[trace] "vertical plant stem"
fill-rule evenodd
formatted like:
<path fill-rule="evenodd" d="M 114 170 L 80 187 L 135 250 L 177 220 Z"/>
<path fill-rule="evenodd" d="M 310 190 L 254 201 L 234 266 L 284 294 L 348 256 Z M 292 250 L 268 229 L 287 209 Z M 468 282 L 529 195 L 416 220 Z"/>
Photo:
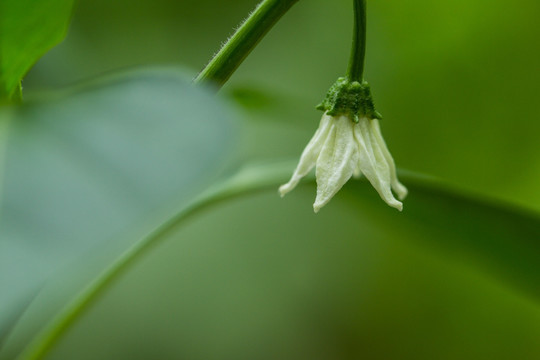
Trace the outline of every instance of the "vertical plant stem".
<path fill-rule="evenodd" d="M 199 74 L 194 80 L 194 83 L 210 83 L 221 88 L 226 82 L 238 67 L 260 41 L 275 24 L 298 0 L 263 0 L 219 51 Z"/>
<path fill-rule="evenodd" d="M 362 83 L 363 79 L 364 68 L 366 47 L 366 0 L 353 0 L 354 12 L 354 24 L 352 46 L 351 53 L 347 75 L 350 81 L 357 81 Z"/>

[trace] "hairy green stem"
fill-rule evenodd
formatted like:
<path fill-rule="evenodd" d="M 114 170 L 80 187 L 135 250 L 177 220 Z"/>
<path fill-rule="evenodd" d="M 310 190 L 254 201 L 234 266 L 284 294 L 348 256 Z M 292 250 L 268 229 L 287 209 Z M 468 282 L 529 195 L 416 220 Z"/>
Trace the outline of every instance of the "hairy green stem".
<path fill-rule="evenodd" d="M 253 49 L 276 23 L 298 0 L 263 0 L 219 51 L 199 74 L 194 80 L 194 83 L 210 83 L 221 88 Z"/>
<path fill-rule="evenodd" d="M 366 45 L 366 0 L 353 0 L 354 6 L 354 24 L 352 44 L 351 54 L 347 76 L 350 81 L 357 81 L 362 83 L 363 79 Z"/>

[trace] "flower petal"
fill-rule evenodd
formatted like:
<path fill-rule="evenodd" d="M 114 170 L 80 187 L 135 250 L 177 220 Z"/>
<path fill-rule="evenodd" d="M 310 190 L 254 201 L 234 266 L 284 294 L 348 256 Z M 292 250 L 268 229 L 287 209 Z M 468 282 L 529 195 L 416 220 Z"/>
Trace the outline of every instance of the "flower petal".
<path fill-rule="evenodd" d="M 333 120 L 331 116 L 324 114 L 317 130 L 304 150 L 301 156 L 298 164 L 289 182 L 279 187 L 280 196 L 282 197 L 289 192 L 294 189 L 299 182 L 301 178 L 308 174 L 315 165 L 324 143 L 327 138 L 333 123 Z"/>
<path fill-rule="evenodd" d="M 321 207 L 328 203 L 330 200 L 352 176 L 358 162 L 358 152 L 353 133 L 353 123 L 348 117 L 342 116 L 334 120 L 334 124 L 323 146 L 319 157 L 317 161 L 316 173 L 317 187 L 317 196 L 313 206 L 315 213 L 319 211 Z"/>
<path fill-rule="evenodd" d="M 359 156 L 359 166 L 363 173 L 377 191 L 381 197 L 388 205 L 401 211 L 403 207 L 402 203 L 395 199 L 391 191 L 391 172 L 390 167 L 373 134 L 371 134 L 372 130 L 370 122 L 374 120 L 365 118 L 361 118 L 358 124 L 354 125 L 354 135 L 358 146 Z"/>
<path fill-rule="evenodd" d="M 377 119 L 373 119 L 371 125 L 372 129 L 372 133 L 390 168 L 391 184 L 392 189 L 394 190 L 400 200 L 404 200 L 408 193 L 407 188 L 402 184 L 399 181 L 397 177 L 396 168 L 394 160 L 387 147 L 381 132 L 379 122 Z"/>

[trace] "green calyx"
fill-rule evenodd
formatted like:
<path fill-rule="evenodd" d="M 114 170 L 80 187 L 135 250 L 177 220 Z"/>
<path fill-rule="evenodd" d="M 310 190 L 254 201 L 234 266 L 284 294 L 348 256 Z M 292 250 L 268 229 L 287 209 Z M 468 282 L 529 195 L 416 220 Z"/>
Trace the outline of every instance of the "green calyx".
<path fill-rule="evenodd" d="M 361 83 L 357 81 L 351 81 L 345 77 L 340 77 L 336 82 L 329 90 L 323 102 L 316 107 L 319 110 L 325 111 L 328 115 L 333 116 L 345 115 L 352 119 L 357 124 L 360 118 L 365 117 L 369 119 L 382 119 L 381 114 L 375 110 L 374 104 L 369 84 L 365 81 Z"/>

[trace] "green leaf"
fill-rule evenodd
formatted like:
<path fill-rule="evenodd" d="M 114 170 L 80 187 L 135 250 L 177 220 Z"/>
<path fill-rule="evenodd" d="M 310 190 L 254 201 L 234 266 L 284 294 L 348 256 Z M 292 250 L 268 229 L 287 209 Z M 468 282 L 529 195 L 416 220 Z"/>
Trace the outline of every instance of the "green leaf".
<path fill-rule="evenodd" d="M 0 194 L 0 339 L 4 336 L 15 318 L 50 276 L 83 257 L 92 258 L 99 270 L 142 234 L 155 227 L 162 220 L 161 212 L 181 207 L 212 183 L 225 171 L 236 141 L 235 114 L 209 90 L 191 86 L 191 77 L 181 70 L 157 69 L 129 73 L 58 93 L 43 99 L 31 99 L 22 106 L 5 108 L 0 113 L 1 138 L 0 143 Z M 106 249 L 104 253 L 95 253 L 95 248 Z M 127 230 L 130 236 L 118 237 Z M 59 311 L 52 303 L 50 311 Z"/>
<path fill-rule="evenodd" d="M 520 322 L 527 322 L 529 316 L 540 317 L 537 306 L 540 301 L 537 284 L 540 280 L 538 240 L 540 236 L 540 218 L 536 215 L 515 211 L 446 189 L 439 184 L 404 176 L 411 192 L 403 214 L 386 206 L 367 182 L 352 181 L 318 216 L 311 213 L 311 203 L 315 192 L 312 186 L 300 188 L 283 200 L 279 200 L 276 191 L 278 184 L 286 179 L 292 164 L 279 164 L 245 169 L 174 216 L 127 252 L 78 296 L 33 343 L 23 358 L 40 358 L 71 328 L 92 305 L 100 306 L 107 298 L 105 289 L 122 298 L 118 303 L 129 303 L 125 289 L 126 280 L 145 293 L 150 287 L 164 296 L 181 297 L 180 304 L 165 307 L 168 315 L 174 313 L 192 320 L 174 326 L 185 337 L 174 340 L 184 345 L 174 347 L 175 357 L 189 357 L 190 351 L 207 354 L 208 349 L 195 344 L 218 341 L 204 331 L 209 328 L 233 329 L 233 343 L 221 345 L 234 348 L 249 328 L 266 346 L 279 340 L 274 335 L 295 326 L 309 329 L 309 320 L 333 307 L 348 306 L 343 312 L 359 313 L 360 318 L 347 319 L 348 327 L 361 328 L 362 309 L 346 298 L 351 294 L 360 301 L 367 285 L 362 280 L 374 272 L 383 276 L 389 270 L 393 277 L 412 266 L 414 275 L 430 278 L 429 271 L 440 272 L 458 287 L 457 275 L 469 290 L 482 298 L 501 297 L 498 307 L 520 306 L 518 320 L 508 326 L 509 337 L 512 331 L 521 334 Z M 248 326 L 250 316 L 243 313 L 243 309 L 255 309 L 261 302 L 271 306 L 257 291 L 261 290 L 280 304 L 271 311 L 289 313 L 269 335 L 256 324 Z M 151 300 L 162 303 L 153 296 L 146 299 L 146 312 L 134 306 L 141 317 L 161 315 L 160 306 L 154 307 Z M 145 279 L 141 256 L 150 257 L 143 264 L 153 264 L 162 270 L 152 270 L 156 276 L 164 277 L 161 282 Z M 108 346 L 84 351 L 88 358 L 110 358 Z M 293 315 L 297 305 L 307 301 L 312 300 L 314 305 L 304 316 Z M 302 278 L 313 279 L 296 290 L 288 276 L 299 276 L 295 271 L 301 271 Z M 63 358 L 75 351 L 68 342 L 54 358 Z M 76 348 L 95 336 L 92 331 L 85 331 Z M 174 262 L 176 270 L 160 268 L 164 258 Z M 261 195 L 235 196 L 271 186 Z M 304 347 L 309 343 L 317 343 L 316 338 L 308 337 L 295 346 Z M 101 317 L 100 337 L 111 324 Z M 336 326 L 342 326 L 338 317 L 324 320 Z M 325 336 L 338 336 L 331 328 L 324 330 Z M 231 201 L 216 206 L 216 201 L 232 197 Z M 450 336 L 464 337 L 459 329 Z M 234 353 L 231 358 L 245 357 L 244 353 Z M 419 269 L 414 268 L 418 257 L 422 261 Z M 200 304 L 199 296 L 212 301 Z M 533 334 L 540 334 L 540 327 L 534 326 Z M 194 222 L 200 224 L 195 231 L 190 230 Z M 430 307 L 436 312 L 437 303 L 429 303 Z M 259 316 L 272 316 L 261 309 Z M 218 318 L 205 318 L 209 312 Z M 385 297 L 373 301 L 392 301 Z M 130 353 L 126 348 L 120 348 L 121 353 Z M 458 276 L 459 272 L 470 272 L 465 276 Z M 417 299 L 419 295 L 407 295 L 411 299 Z M 156 249 L 155 244 L 169 243 Z M 277 357 L 291 357 L 292 352 Z M 131 331 L 120 326 L 122 333 Z M 225 316 L 229 312 L 238 316 Z"/>
<path fill-rule="evenodd" d="M 369 203 L 358 200 L 365 197 L 366 190 L 356 186 L 350 186 L 345 189 L 355 200 L 356 207 L 364 208 L 366 221 L 370 221 L 373 227 L 380 227 L 385 237 L 410 242 L 435 252 L 446 259 L 476 268 L 500 282 L 540 304 L 540 227 L 540 214 L 506 203 L 486 199 L 471 193 L 466 193 L 432 180 L 420 179 L 411 182 L 409 187 L 412 195 L 406 200 L 406 212 L 402 215 L 386 211 L 376 204 L 377 198 Z"/>
<path fill-rule="evenodd" d="M 34 63 L 51 48 L 60 42 L 65 36 L 70 18 L 74 0 L 1 0 L 0 5 L 0 100 L 16 100 L 21 98 L 21 81 L 23 77 Z"/>

